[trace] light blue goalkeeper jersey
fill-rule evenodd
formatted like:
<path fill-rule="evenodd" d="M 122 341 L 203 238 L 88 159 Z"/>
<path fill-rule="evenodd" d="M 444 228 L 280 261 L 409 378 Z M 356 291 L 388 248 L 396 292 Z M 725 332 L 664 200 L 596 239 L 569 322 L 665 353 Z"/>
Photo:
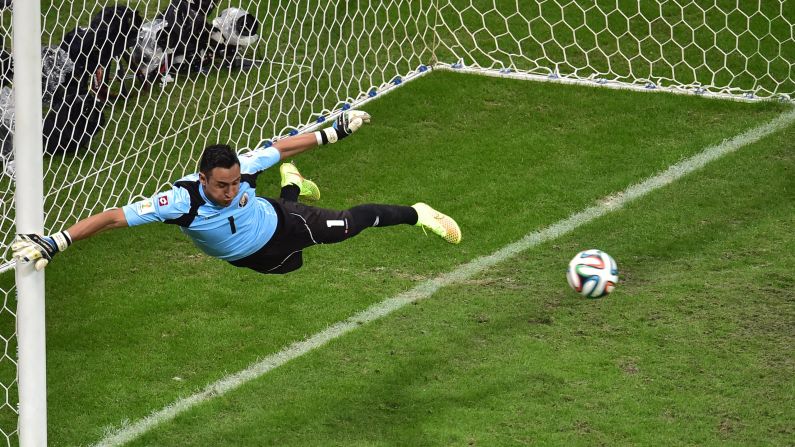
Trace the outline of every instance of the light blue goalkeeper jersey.
<path fill-rule="evenodd" d="M 280 161 L 280 154 L 277 149 L 270 147 L 255 150 L 240 156 L 241 180 L 239 192 L 230 204 L 225 207 L 216 205 L 207 198 L 197 173 L 186 176 L 173 183 L 175 188 L 157 194 L 148 199 L 127 205 L 122 208 L 129 227 L 152 222 L 161 222 L 175 224 L 206 254 L 228 261 L 235 261 L 254 253 L 269 241 L 275 232 L 278 222 L 277 212 L 267 199 L 255 196 L 256 174 Z"/>

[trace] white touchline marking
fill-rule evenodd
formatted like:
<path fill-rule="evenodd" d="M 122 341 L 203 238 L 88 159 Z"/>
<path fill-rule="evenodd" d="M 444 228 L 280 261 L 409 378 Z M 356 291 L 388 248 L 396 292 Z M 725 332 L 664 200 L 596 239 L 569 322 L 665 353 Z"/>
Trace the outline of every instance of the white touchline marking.
<path fill-rule="evenodd" d="M 305 340 L 294 343 L 239 372 L 225 377 L 209 385 L 200 392 L 178 400 L 140 420 L 107 430 L 105 438 L 94 446 L 119 446 L 136 438 L 158 425 L 168 421 L 195 406 L 234 389 L 245 383 L 258 377 L 365 324 L 385 316 L 409 304 L 429 297 L 441 288 L 464 281 L 509 258 L 544 242 L 552 240 L 612 211 L 622 208 L 626 204 L 668 184 L 720 157 L 753 143 L 792 124 L 795 120 L 795 109 L 782 114 L 765 125 L 752 129 L 720 144 L 706 148 L 701 153 L 673 165 L 663 172 L 620 192 L 599 200 L 598 204 L 581 211 L 542 230 L 533 232 L 491 254 L 477 258 L 435 278 L 424 281 L 411 289 L 374 305 L 344 321 L 339 322 Z"/>

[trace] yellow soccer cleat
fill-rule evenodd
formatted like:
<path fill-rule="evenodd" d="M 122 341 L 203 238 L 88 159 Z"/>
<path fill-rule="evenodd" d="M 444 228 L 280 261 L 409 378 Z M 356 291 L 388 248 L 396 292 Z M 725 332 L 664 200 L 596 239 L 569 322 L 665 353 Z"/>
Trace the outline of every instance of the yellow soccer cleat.
<path fill-rule="evenodd" d="M 450 217 L 433 209 L 425 203 L 417 203 L 411 206 L 416 210 L 418 216 L 418 220 L 416 225 L 433 232 L 441 237 L 446 241 L 453 244 L 459 244 L 462 238 L 461 231 L 457 223 Z"/>
<path fill-rule="evenodd" d="M 280 166 L 281 182 L 281 188 L 290 184 L 298 186 L 300 190 L 299 196 L 307 200 L 316 201 L 320 199 L 320 192 L 316 183 L 303 177 L 293 163 L 284 163 Z"/>

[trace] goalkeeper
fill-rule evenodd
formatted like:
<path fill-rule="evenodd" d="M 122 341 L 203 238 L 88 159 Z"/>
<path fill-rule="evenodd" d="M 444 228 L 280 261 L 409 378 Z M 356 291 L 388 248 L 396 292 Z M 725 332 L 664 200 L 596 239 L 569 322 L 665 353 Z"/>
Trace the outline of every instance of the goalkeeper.
<path fill-rule="evenodd" d="M 53 257 L 76 241 L 87 238 L 104 230 L 157 222 L 176 225 L 204 252 L 238 267 L 246 267 L 261 273 L 282 274 L 302 267 L 302 249 L 313 245 L 340 242 L 356 235 L 366 228 L 408 224 L 422 227 L 455 244 L 461 241 L 461 232 L 454 220 L 422 203 L 406 206 L 367 204 L 340 211 L 319 208 L 298 203 L 298 198 L 317 200 L 321 195 L 315 183 L 302 177 L 293 164 L 284 162 L 280 168 L 282 189 L 278 200 L 255 196 L 256 177 L 259 173 L 283 160 L 317 146 L 333 143 L 348 136 L 370 121 L 370 115 L 361 111 L 346 111 L 339 116 L 333 126 L 310 134 L 298 135 L 280 140 L 267 148 L 259 148 L 239 157 L 228 145 L 207 146 L 201 157 L 198 172 L 175 181 L 173 189 L 159 193 L 148 199 L 99 213 L 78 222 L 66 230 L 47 236 L 32 234 L 19 234 L 12 245 L 14 256 L 23 261 L 34 262 L 37 270 L 43 269 Z"/>

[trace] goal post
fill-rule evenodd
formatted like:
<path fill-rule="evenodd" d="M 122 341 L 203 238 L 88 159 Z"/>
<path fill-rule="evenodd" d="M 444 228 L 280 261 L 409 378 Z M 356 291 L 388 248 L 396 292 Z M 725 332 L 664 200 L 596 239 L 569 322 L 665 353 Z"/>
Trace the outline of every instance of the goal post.
<path fill-rule="evenodd" d="M 16 3 L 13 17 L 15 121 L 14 142 L 17 178 L 15 193 L 16 227 L 19 233 L 40 233 L 43 229 L 42 141 L 41 137 L 42 119 L 41 95 L 40 0 L 29 0 Z M 16 325 L 18 348 L 19 442 L 22 447 L 47 445 L 47 423 L 44 282 L 44 272 L 37 272 L 31 264 L 18 264 L 16 271 L 17 302 L 16 311 Z"/>

